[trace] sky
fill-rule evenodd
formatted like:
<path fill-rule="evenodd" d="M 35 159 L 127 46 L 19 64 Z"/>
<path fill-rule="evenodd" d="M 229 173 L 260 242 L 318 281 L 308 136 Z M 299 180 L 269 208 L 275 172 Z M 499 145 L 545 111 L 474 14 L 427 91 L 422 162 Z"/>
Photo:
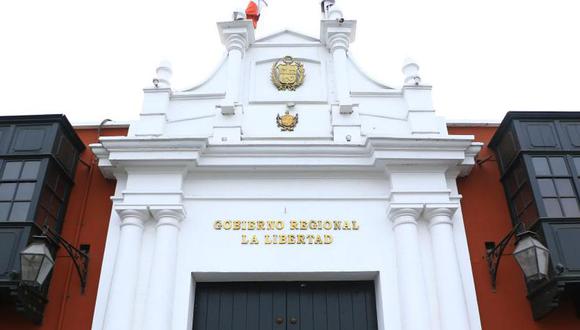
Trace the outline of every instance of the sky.
<path fill-rule="evenodd" d="M 206 79 L 219 63 L 225 51 L 219 40 L 216 22 L 230 20 L 233 9 L 246 7 L 248 1 L 230 0 L 217 1 L 185 0 L 110 0 L 90 1 L 68 0 L 29 0 L 25 1 L 0 1 L 0 60 L 2 76 L 0 80 L 0 115 L 63 113 L 74 123 L 94 123 L 106 118 L 118 121 L 136 120 L 142 106 L 142 89 L 150 85 L 157 65 L 164 58 L 173 64 L 173 88 L 179 90 L 194 86 Z M 508 110 L 542 111 L 580 111 L 580 5 L 579 1 L 493 0 L 482 1 L 460 0 L 408 0 L 402 1 L 336 0 L 346 19 L 358 20 L 356 41 L 350 45 L 350 54 L 370 77 L 391 87 L 400 87 L 403 82 L 401 67 L 405 58 L 411 57 L 419 64 L 423 83 L 433 85 L 433 102 L 438 114 L 452 120 L 500 121 Z M 318 0 L 268 0 L 255 34 L 259 38 L 287 28 L 319 38 L 320 7 Z"/>

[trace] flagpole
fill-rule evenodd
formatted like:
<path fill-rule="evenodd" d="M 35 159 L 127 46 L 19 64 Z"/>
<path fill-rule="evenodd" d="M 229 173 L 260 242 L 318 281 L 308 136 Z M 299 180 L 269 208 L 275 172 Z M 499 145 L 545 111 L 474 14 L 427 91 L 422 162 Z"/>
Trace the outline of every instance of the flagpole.
<path fill-rule="evenodd" d="M 264 2 L 266 5 L 267 7 L 268 5 L 269 4 L 265 1 L 263 0 L 258 0 L 258 13 L 261 13 L 262 2 Z"/>

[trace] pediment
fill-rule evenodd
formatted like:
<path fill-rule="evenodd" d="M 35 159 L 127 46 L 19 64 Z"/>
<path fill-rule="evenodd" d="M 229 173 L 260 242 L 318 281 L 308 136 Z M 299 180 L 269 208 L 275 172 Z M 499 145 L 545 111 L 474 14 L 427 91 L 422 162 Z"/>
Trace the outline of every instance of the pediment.
<path fill-rule="evenodd" d="M 283 30 L 256 40 L 255 43 L 282 43 L 286 44 L 305 43 L 305 42 L 310 43 L 316 42 L 318 43 L 321 41 L 318 39 L 304 34 L 289 30 Z"/>

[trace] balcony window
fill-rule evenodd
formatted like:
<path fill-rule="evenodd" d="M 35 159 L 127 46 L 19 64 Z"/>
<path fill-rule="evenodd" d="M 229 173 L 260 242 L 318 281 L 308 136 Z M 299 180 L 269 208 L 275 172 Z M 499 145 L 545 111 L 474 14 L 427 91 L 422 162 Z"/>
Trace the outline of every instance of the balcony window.
<path fill-rule="evenodd" d="M 0 221 L 26 221 L 29 217 L 29 213 L 38 177 L 41 161 L 37 160 L 29 160 L 25 161 L 5 161 L 0 173 Z"/>
<path fill-rule="evenodd" d="M 577 193 L 574 184 L 574 178 L 566 163 L 568 159 L 562 156 L 541 156 L 543 157 L 534 156 L 532 159 L 532 164 L 535 174 L 546 217 L 552 218 L 571 217 L 580 217 L 580 209 L 578 203 Z M 574 160 L 574 164 L 580 163 L 580 160 Z"/>

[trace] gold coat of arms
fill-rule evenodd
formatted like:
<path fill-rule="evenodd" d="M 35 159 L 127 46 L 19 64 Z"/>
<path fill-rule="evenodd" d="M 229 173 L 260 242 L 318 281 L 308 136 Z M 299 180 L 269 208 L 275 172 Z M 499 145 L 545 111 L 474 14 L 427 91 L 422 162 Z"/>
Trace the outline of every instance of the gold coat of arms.
<path fill-rule="evenodd" d="M 280 130 L 283 131 L 293 131 L 296 126 L 298 122 L 298 113 L 294 116 L 292 116 L 287 110 L 284 115 L 280 116 L 280 114 L 277 114 L 276 118 L 277 126 L 282 129 Z"/>
<path fill-rule="evenodd" d="M 288 90 L 293 91 L 297 89 L 302 84 L 304 80 L 305 72 L 303 64 L 295 60 L 290 56 L 286 56 L 274 63 L 272 67 L 271 76 L 271 80 L 278 90 Z"/>

